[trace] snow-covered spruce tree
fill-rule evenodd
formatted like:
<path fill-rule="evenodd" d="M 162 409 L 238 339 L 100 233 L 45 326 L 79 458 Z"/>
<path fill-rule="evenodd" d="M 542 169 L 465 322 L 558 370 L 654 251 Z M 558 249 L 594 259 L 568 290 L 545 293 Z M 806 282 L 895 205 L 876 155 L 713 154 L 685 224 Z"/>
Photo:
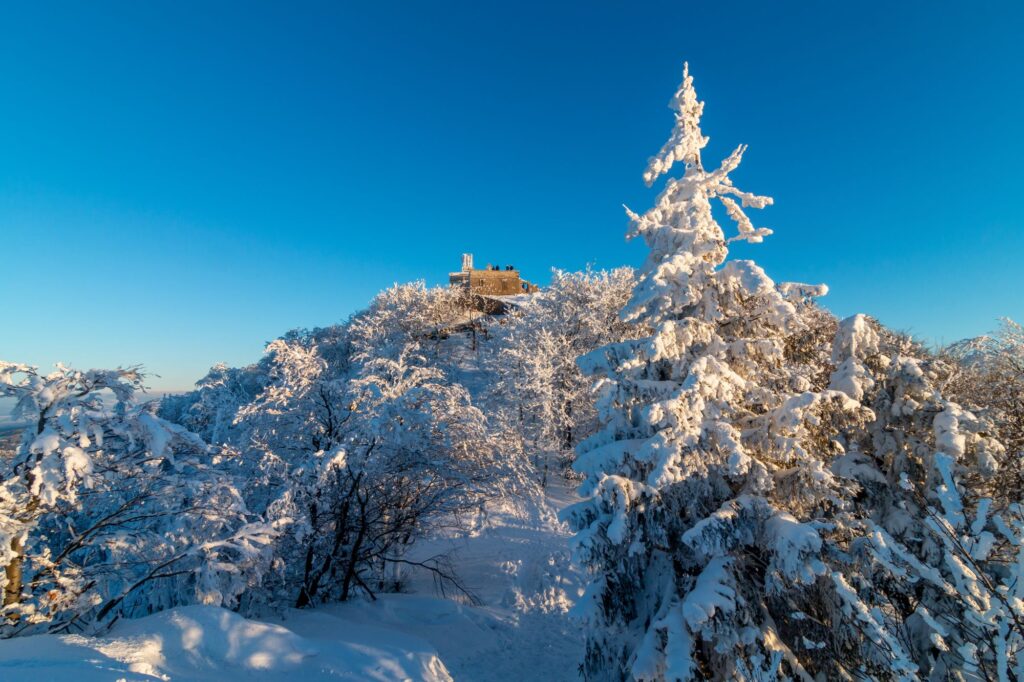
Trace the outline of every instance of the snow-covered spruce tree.
<path fill-rule="evenodd" d="M 772 200 L 738 190 L 728 176 L 739 164 L 745 147 L 739 147 L 715 170 L 705 170 L 700 154 L 707 141 L 698 127 L 702 109 L 687 70 L 673 102 L 677 120 L 670 140 L 650 163 L 644 177 L 648 186 L 679 161 L 686 167 L 682 178 L 668 180 L 654 207 L 641 216 L 630 211 L 631 237 L 642 237 L 651 249 L 622 319 L 654 329 L 646 338 L 606 346 L 578 360 L 583 372 L 596 378 L 601 430 L 579 446 L 575 468 L 587 477 L 580 491 L 587 499 L 566 511 L 577 532 L 574 542 L 577 559 L 590 574 L 591 583 L 578 608 L 590 629 L 582 670 L 587 679 L 767 679 L 849 674 L 836 654 L 857 631 L 843 629 L 828 545 L 843 531 L 837 519 L 847 508 L 852 486 L 829 471 L 829 461 L 844 450 L 835 435 L 841 427 L 862 425 L 872 414 L 849 395 L 827 387 L 828 373 L 821 370 L 822 343 L 827 347 L 828 316 L 809 316 L 807 298 L 824 293 L 824 287 L 776 285 L 753 261 L 726 261 L 729 241 L 759 242 L 771 231 L 753 226 L 743 209 L 768 206 Z M 717 199 L 738 226 L 738 235 L 727 239 L 712 212 L 711 201 Z M 818 350 L 800 349 L 805 342 L 817 343 Z"/>
<path fill-rule="evenodd" d="M 834 385 L 873 410 L 875 417 L 858 437 L 852 439 L 840 473 L 856 480 L 862 488 L 855 502 L 860 511 L 859 535 L 850 544 L 852 564 L 844 581 L 845 593 L 867 604 L 871 609 L 850 608 L 850 621 L 864 629 L 863 670 L 873 675 L 894 666 L 893 651 L 878 641 L 899 640 L 921 679 L 1024 680 L 1024 494 L 1000 472 L 1018 465 L 1019 455 L 1006 450 L 992 435 L 998 425 L 943 397 L 941 388 L 950 384 L 958 369 L 859 314 L 842 322 L 836 340 Z M 909 674 L 912 666 L 900 665 Z"/>
<path fill-rule="evenodd" d="M 209 448 L 194 434 L 155 416 L 148 406 L 131 406 L 133 395 L 141 387 L 142 375 L 135 369 L 77 371 L 61 366 L 45 377 L 30 366 L 0 361 L 0 395 L 16 398 L 15 415 L 29 422 L 14 458 L 3 462 L 0 484 L 0 563 L 4 588 L 3 635 L 19 634 L 45 628 L 56 631 L 100 625 L 122 615 L 140 615 L 171 606 L 198 602 L 232 605 L 265 565 L 272 530 L 249 516 L 232 481 L 214 466 Z M 103 393 L 113 394 L 114 407 L 104 406 Z"/>

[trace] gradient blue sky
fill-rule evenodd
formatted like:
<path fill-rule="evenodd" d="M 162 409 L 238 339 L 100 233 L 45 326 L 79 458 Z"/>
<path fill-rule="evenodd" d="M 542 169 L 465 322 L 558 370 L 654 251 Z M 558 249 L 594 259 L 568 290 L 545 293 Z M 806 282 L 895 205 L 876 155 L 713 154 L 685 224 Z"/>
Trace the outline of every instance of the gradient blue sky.
<path fill-rule="evenodd" d="M 663 144 L 673 121 L 666 105 L 688 59 L 705 108 L 706 162 L 716 161 L 741 142 L 750 146 L 736 184 L 777 199 L 757 221 L 777 230 L 765 243 L 733 252 L 759 261 L 775 279 L 829 283 L 827 305 L 840 315 L 863 311 L 933 341 L 950 341 L 992 329 L 1001 314 L 1024 319 L 1024 211 L 1022 207 L 1024 91 L 1023 3 L 409 2 L 345 3 L 8 3 L 0 23 L 0 301 L 0 357 L 46 366 L 59 359 L 82 367 L 144 363 L 156 389 L 185 389 L 218 360 L 240 365 L 258 359 L 264 343 L 293 327 L 325 325 L 342 320 L 390 283 L 421 278 L 439 284 L 467 250 L 481 262 L 516 263 L 531 280 L 548 281 L 549 269 L 641 263 L 643 246 L 624 243 L 623 203 L 644 210 L 655 195 L 640 182 L 645 160 Z"/>

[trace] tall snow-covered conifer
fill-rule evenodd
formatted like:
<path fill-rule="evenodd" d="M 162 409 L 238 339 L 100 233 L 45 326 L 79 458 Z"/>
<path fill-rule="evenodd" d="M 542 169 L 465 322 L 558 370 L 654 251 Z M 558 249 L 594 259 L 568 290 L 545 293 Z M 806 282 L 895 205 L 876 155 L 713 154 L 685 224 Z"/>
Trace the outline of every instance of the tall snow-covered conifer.
<path fill-rule="evenodd" d="M 787 340 L 807 330 L 801 311 L 807 297 L 824 293 L 826 288 L 775 284 L 754 261 L 726 261 L 730 241 L 759 242 L 772 231 L 755 227 L 743 209 L 769 206 L 772 199 L 738 190 L 728 175 L 738 167 L 745 148 L 741 145 L 713 171 L 704 168 L 700 155 L 708 140 L 698 126 L 703 108 L 686 69 L 672 103 L 677 119 L 669 142 L 652 158 L 643 177 L 649 186 L 681 161 L 685 169 L 681 178 L 669 178 L 652 208 L 641 216 L 629 210 L 632 237 L 642 237 L 651 250 L 622 318 L 654 329 L 652 336 L 601 348 L 579 359 L 581 370 L 595 378 L 603 429 L 580 445 L 575 468 L 587 477 L 580 490 L 586 499 L 566 512 L 575 529 L 576 558 L 590 573 L 590 586 L 578 609 L 590 627 L 583 671 L 589 679 L 773 679 L 780 675 L 805 676 L 828 670 L 826 643 L 802 638 L 801 620 L 829 614 L 807 614 L 800 596 L 816 590 L 835 590 L 823 549 L 830 520 L 842 508 L 847 485 L 831 473 L 826 463 L 843 449 L 826 427 L 835 422 L 863 422 L 871 413 L 793 357 Z M 712 213 L 712 200 L 719 200 L 739 231 L 728 239 Z"/>

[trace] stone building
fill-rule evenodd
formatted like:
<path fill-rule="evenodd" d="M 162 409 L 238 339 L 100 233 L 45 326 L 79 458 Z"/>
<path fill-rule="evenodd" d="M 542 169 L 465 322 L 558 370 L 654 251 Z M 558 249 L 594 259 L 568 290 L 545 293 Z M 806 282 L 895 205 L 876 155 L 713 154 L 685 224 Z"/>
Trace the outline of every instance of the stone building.
<path fill-rule="evenodd" d="M 449 282 L 452 287 L 463 287 L 467 293 L 482 296 L 513 296 L 536 291 L 537 287 L 531 283 L 521 278 L 519 271 L 511 265 L 501 266 L 493 266 L 489 264 L 484 269 L 477 269 L 473 267 L 473 255 L 468 253 L 462 255 L 462 266 L 460 271 L 450 273 Z"/>

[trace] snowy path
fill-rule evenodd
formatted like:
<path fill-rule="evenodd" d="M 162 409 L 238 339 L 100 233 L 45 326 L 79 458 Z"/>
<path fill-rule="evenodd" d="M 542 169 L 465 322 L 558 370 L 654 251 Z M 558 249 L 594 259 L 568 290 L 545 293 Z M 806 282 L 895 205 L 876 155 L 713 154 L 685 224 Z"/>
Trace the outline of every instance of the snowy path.
<path fill-rule="evenodd" d="M 387 628 L 431 642 L 455 681 L 473 682 L 542 680 L 546 682 L 575 681 L 584 642 L 579 627 L 565 614 L 576 598 L 580 579 L 570 566 L 567 529 L 554 523 L 521 520 L 500 515 L 492 518 L 490 527 L 477 536 L 450 542 L 447 547 L 456 551 L 455 566 L 467 586 L 482 603 L 476 607 L 434 596 L 430 579 L 412 580 L 412 594 L 384 595 L 375 603 L 349 603 L 320 608 L 350 621 Z M 569 489 L 554 487 L 549 492 L 549 502 L 556 511 L 575 498 Z"/>

